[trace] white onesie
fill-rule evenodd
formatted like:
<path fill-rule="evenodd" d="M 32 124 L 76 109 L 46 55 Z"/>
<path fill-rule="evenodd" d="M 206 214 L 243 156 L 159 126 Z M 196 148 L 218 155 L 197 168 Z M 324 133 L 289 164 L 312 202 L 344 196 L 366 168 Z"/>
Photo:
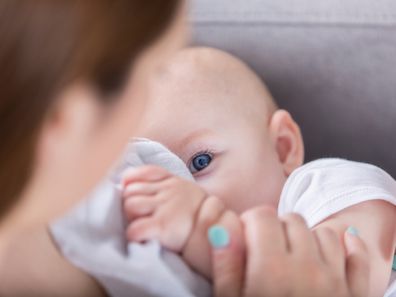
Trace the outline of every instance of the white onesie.
<path fill-rule="evenodd" d="M 119 167 L 84 201 L 67 215 L 51 225 L 51 233 L 60 250 L 69 261 L 97 279 L 111 296 L 121 297 L 132 296 L 167 296 L 172 297 L 211 296 L 211 287 L 205 279 L 191 271 L 179 256 L 164 249 L 155 241 L 144 244 L 133 243 L 127 244 L 124 236 L 125 224 L 122 214 L 118 183 L 122 172 L 126 167 L 153 164 L 161 166 L 182 177 L 192 179 L 191 175 L 182 161 L 160 144 L 145 139 L 129 144 Z M 323 159 L 307 164 L 295 171 L 286 182 L 281 197 L 278 211 L 280 215 L 290 212 L 300 213 L 307 221 L 310 228 L 336 212 L 361 202 L 376 199 L 384 200 L 396 205 L 396 182 L 384 171 L 371 165 L 338 159 Z M 386 297 L 396 297 L 396 280 L 388 291 Z"/>
<path fill-rule="evenodd" d="M 373 165 L 339 159 L 319 159 L 303 166 L 293 172 L 288 179 L 283 189 L 278 207 L 278 214 L 283 215 L 289 212 L 295 212 L 301 214 L 306 220 L 309 227 L 313 227 L 333 214 L 353 205 L 366 201 L 379 199 L 390 203 L 396 206 L 396 182 L 391 176 L 381 169 Z M 396 297 L 396 272 L 392 271 L 390 282 L 385 297 Z"/>

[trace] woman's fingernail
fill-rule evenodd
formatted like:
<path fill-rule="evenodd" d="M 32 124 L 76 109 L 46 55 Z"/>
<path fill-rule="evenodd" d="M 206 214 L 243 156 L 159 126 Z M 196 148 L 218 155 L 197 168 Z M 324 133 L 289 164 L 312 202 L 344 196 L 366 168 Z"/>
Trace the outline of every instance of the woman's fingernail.
<path fill-rule="evenodd" d="M 223 248 L 229 245 L 230 239 L 230 237 L 228 232 L 224 227 L 217 225 L 213 225 L 215 226 L 210 227 L 208 231 L 208 237 L 209 241 L 212 246 L 213 247 L 217 249 L 219 248 Z"/>
<path fill-rule="evenodd" d="M 359 236 L 359 232 L 358 229 L 352 226 L 349 226 L 346 231 L 349 234 L 353 236 L 357 236 L 355 237 Z"/>

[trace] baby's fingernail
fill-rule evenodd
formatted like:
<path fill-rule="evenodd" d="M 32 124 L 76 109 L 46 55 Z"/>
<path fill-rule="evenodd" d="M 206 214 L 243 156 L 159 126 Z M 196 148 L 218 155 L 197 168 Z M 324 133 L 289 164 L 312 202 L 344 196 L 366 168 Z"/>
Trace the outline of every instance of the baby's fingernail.
<path fill-rule="evenodd" d="M 209 241 L 213 248 L 223 248 L 229 245 L 230 239 L 230 237 L 228 232 L 224 227 L 217 225 L 213 225 L 215 226 L 210 227 L 208 231 L 208 237 Z"/>
<path fill-rule="evenodd" d="M 349 234 L 353 236 L 359 237 L 357 236 L 359 236 L 359 232 L 358 229 L 352 226 L 349 226 L 346 231 Z"/>

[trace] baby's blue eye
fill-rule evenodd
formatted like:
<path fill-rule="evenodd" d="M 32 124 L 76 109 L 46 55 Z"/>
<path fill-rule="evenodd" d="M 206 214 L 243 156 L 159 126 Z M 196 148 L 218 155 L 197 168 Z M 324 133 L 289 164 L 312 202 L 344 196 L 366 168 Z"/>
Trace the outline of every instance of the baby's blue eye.
<path fill-rule="evenodd" d="M 211 162 L 213 158 L 211 154 L 209 153 L 201 153 L 193 157 L 193 158 L 189 166 L 189 168 L 190 172 L 194 174 L 195 173 L 201 171 L 207 167 Z"/>

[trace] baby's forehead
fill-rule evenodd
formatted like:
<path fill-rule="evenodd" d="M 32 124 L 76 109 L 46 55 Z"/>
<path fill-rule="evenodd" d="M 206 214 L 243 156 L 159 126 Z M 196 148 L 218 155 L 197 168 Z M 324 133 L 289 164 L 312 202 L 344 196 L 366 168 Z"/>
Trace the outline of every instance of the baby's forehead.
<path fill-rule="evenodd" d="M 193 48 L 183 50 L 172 59 L 168 63 L 157 76 L 154 85 L 156 92 L 152 93 L 154 97 L 162 98 L 161 102 L 165 104 L 172 104 L 172 102 L 184 105 L 210 105 L 214 108 L 217 106 L 226 107 L 231 112 L 235 106 L 235 111 L 240 111 L 244 108 L 253 108 L 257 111 L 267 112 L 268 107 L 272 104 L 272 99 L 265 86 L 258 76 L 246 65 L 238 59 L 226 53 L 219 50 L 204 48 Z"/>
<path fill-rule="evenodd" d="M 238 81 L 244 84 L 253 79 L 257 79 L 255 74 L 240 60 L 234 57 L 229 54 L 219 50 L 207 48 L 189 48 L 181 51 L 174 56 L 163 68 L 158 77 L 164 82 L 183 83 L 193 85 L 197 88 L 204 87 L 214 87 L 218 89 L 225 88 L 238 87 L 229 83 Z"/>

